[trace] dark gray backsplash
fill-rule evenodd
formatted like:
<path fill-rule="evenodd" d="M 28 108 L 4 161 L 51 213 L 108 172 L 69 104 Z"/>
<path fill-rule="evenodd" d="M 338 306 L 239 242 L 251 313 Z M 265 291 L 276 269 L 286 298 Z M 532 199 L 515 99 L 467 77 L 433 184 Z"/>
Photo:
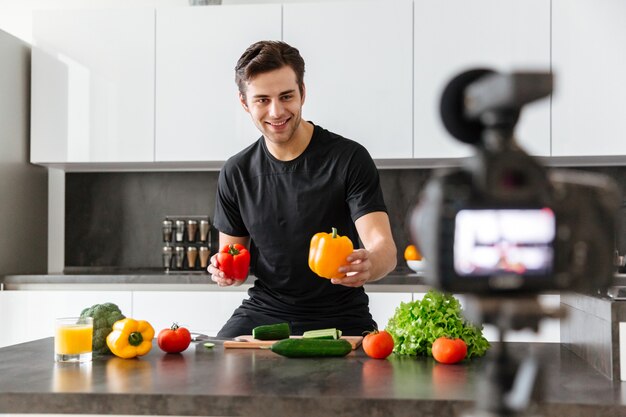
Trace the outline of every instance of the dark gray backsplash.
<path fill-rule="evenodd" d="M 142 172 L 138 173 L 67 173 L 66 181 L 65 266 L 73 267 L 159 268 L 161 264 L 161 251 L 162 245 L 160 224 L 166 215 L 208 215 L 213 218 L 216 185 L 218 172 Z M 404 247 L 409 243 L 409 236 L 406 226 L 407 215 L 416 202 L 419 192 L 433 171 L 424 169 L 380 170 L 381 183 L 391 222 L 393 235 L 398 248 L 399 267 L 405 267 L 402 259 Z M 626 189 L 626 167 L 585 168 L 610 175 Z M 626 252 L 626 211 L 622 209 L 623 226 L 617 234 L 616 243 L 621 253 Z"/>
<path fill-rule="evenodd" d="M 214 207 L 217 172 L 149 172 L 145 173 L 73 173 L 66 176 L 65 266 L 87 266 L 133 268 L 152 268 L 161 266 L 162 236 L 160 226 L 166 215 L 212 215 Z"/>

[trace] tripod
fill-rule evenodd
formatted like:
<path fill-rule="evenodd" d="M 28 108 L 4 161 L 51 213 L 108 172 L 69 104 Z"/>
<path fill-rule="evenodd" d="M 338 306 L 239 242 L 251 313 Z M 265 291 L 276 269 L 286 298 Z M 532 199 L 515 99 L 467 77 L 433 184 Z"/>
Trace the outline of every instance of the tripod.
<path fill-rule="evenodd" d="M 555 318 L 564 316 L 561 309 L 549 310 L 543 307 L 538 301 L 537 296 L 510 298 L 469 298 L 466 310 L 466 317 L 472 321 L 493 324 L 498 328 L 498 340 L 497 351 L 489 358 L 478 382 L 475 408 L 465 415 L 465 417 L 508 417 L 526 415 L 532 415 L 532 405 L 540 401 L 542 392 L 539 362 L 532 352 L 520 360 L 511 355 L 504 340 L 507 331 L 518 330 L 529 327 L 537 332 L 540 320 L 550 317 Z"/>

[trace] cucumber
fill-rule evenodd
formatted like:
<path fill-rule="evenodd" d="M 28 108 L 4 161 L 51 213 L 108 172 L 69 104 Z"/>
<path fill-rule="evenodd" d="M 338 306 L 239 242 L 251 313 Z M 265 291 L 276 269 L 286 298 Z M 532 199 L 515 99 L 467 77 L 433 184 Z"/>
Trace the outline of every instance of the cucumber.
<path fill-rule="evenodd" d="M 344 356 L 352 351 L 352 345 L 344 339 L 330 340 L 322 339 L 298 338 L 279 340 L 271 346 L 271 350 L 276 353 L 291 358 L 314 357 L 339 357 Z"/>
<path fill-rule="evenodd" d="M 327 329 L 321 329 L 315 330 L 305 331 L 302 336 L 303 338 L 324 339 L 340 339 L 342 331 L 335 328 L 329 328 Z"/>
<path fill-rule="evenodd" d="M 289 323 L 284 322 L 284 323 L 273 324 L 269 325 L 264 325 L 256 327 L 252 330 L 252 335 L 254 339 L 263 340 L 275 340 L 288 339 L 291 333 Z"/>

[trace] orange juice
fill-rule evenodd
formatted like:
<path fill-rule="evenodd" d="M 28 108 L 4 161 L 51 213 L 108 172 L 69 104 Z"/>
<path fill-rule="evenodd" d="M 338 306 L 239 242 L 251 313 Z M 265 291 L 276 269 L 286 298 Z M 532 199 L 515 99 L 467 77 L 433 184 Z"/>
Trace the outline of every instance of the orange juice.
<path fill-rule="evenodd" d="M 55 331 L 54 356 L 55 362 L 87 362 L 92 360 L 92 351 L 93 319 L 90 317 L 69 317 L 67 318 L 57 318 L 55 321 Z"/>
<path fill-rule="evenodd" d="M 56 329 L 55 342 L 55 351 L 57 354 L 72 355 L 92 352 L 92 347 L 93 325 L 85 324 L 64 324 L 58 326 Z"/>

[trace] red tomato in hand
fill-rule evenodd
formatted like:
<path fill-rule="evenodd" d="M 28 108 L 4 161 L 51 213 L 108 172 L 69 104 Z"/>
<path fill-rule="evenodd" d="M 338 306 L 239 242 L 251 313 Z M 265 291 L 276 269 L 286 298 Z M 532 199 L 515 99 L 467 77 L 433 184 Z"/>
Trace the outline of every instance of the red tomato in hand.
<path fill-rule="evenodd" d="M 432 355 L 438 362 L 446 364 L 453 364 L 461 361 L 466 357 L 467 351 L 467 345 L 462 339 L 458 338 L 439 337 L 432 345 Z"/>
<path fill-rule="evenodd" d="M 375 330 L 375 331 L 368 333 L 364 338 L 362 344 L 364 351 L 369 357 L 377 359 L 383 359 L 390 355 L 393 351 L 394 343 L 392 336 L 384 330 L 380 331 Z"/>
<path fill-rule="evenodd" d="M 170 328 L 164 329 L 159 332 L 157 342 L 158 340 L 158 346 L 164 351 L 168 353 L 179 353 L 187 349 L 191 341 L 191 336 L 189 331 L 183 327 L 179 327 L 177 323 L 174 323 Z"/>

